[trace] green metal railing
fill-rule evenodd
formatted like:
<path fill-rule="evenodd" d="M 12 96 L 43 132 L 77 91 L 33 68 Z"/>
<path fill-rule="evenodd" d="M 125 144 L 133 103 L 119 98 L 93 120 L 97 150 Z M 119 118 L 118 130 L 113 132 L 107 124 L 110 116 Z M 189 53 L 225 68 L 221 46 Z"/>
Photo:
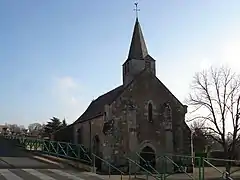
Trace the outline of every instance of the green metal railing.
<path fill-rule="evenodd" d="M 230 172 L 228 172 L 224 169 L 220 169 L 220 168 L 216 166 L 218 165 L 222 165 L 228 163 L 235 163 L 239 164 L 240 161 L 238 160 L 221 159 L 215 158 L 205 158 L 204 161 L 203 168 L 205 168 L 207 166 L 212 168 L 219 173 L 220 173 L 221 177 L 220 175 L 221 178 L 229 180 L 233 180 L 233 178 L 231 176 L 232 174 L 237 172 L 240 171 L 240 168 L 235 169 Z M 214 165 L 215 164 L 217 165 Z"/>
<path fill-rule="evenodd" d="M 132 164 L 136 165 L 137 166 L 142 170 L 145 172 L 146 178 L 148 180 L 149 176 L 150 176 L 157 180 L 161 180 L 162 179 L 162 175 L 159 176 L 152 173 L 151 172 L 140 165 L 135 161 L 127 157 L 125 158 L 128 160 L 129 164 L 129 179 L 131 179 L 132 172 L 131 169 Z M 136 174 L 135 175 L 136 177 Z"/>
<path fill-rule="evenodd" d="M 94 172 L 96 167 L 95 168 L 96 163 L 95 165 L 96 159 L 97 159 L 101 161 L 107 165 L 108 167 L 108 174 L 110 179 L 112 172 L 111 174 L 112 170 L 113 169 L 120 173 L 121 179 L 122 180 L 123 179 L 123 175 L 125 175 L 125 173 L 121 171 L 121 170 L 114 166 L 112 164 L 96 155 L 93 153 L 92 152 L 93 160 L 93 166 Z"/>
<path fill-rule="evenodd" d="M 93 153 L 91 154 L 92 160 L 89 155 L 89 154 L 84 148 L 82 145 L 78 145 L 64 142 L 53 141 L 49 140 L 38 139 L 29 137 L 11 136 L 5 136 L 5 138 L 15 141 L 16 145 L 27 150 L 32 151 L 41 152 L 39 153 L 47 154 L 58 157 L 64 157 L 62 158 L 77 160 L 86 164 L 93 166 L 93 171 L 96 172 L 96 161 L 97 159 L 101 161 L 101 163 L 106 165 L 108 169 L 108 173 L 109 177 L 110 177 L 113 171 L 117 171 L 121 176 L 121 180 L 126 174 L 118 168 L 112 164 Z M 149 177 L 149 175 L 153 176 L 153 174 L 132 160 L 128 158 L 129 165 L 133 163 L 134 163 L 147 173 Z"/>
<path fill-rule="evenodd" d="M 16 141 L 16 145 L 17 145 L 27 150 L 32 151 L 39 152 L 59 157 L 63 157 L 69 159 L 77 160 L 83 162 L 87 164 L 91 164 L 93 162 L 92 161 L 88 153 L 84 148 L 82 145 L 63 142 L 39 139 L 22 137 L 12 136 L 6 136 L 6 138 L 11 139 Z"/>
<path fill-rule="evenodd" d="M 157 180 L 167 180 L 171 175 L 176 174 L 181 172 L 186 175 L 188 179 L 200 180 L 204 180 L 207 173 L 207 168 L 211 168 L 218 172 L 221 178 L 225 178 L 229 180 L 232 180 L 231 175 L 235 172 L 240 170 L 240 169 L 236 169 L 230 174 L 224 170 L 214 165 L 220 163 L 213 163 L 216 161 L 222 162 L 219 164 L 223 164 L 228 161 L 232 163 L 236 163 L 236 161 L 230 160 L 199 157 L 186 156 L 171 154 L 167 154 L 159 156 L 154 160 L 159 163 L 163 166 L 157 169 L 151 165 L 151 163 L 145 160 L 140 154 L 136 153 L 138 159 L 134 160 L 129 157 L 125 157 L 127 170 L 122 170 L 106 160 L 103 159 L 95 154 L 91 154 L 85 149 L 83 145 L 69 143 L 49 140 L 39 139 L 29 137 L 11 136 L 5 136 L 5 138 L 12 140 L 16 145 L 22 148 L 27 150 L 64 158 L 79 161 L 92 167 L 94 172 L 96 173 L 96 162 L 97 160 L 101 161 L 101 164 L 105 164 L 105 168 L 110 178 L 116 171 L 121 176 L 121 180 L 123 179 L 123 176 L 128 176 L 132 179 L 132 175 L 136 175 L 140 169 L 140 175 L 146 175 L 147 180 L 150 176 Z M 172 172 L 168 172 L 167 168 L 169 164 L 174 171 Z M 193 172 L 189 173 L 186 169 L 191 167 Z M 143 166 L 138 163 L 140 159 L 144 164 Z M 133 169 L 137 167 L 138 170 Z"/>
<path fill-rule="evenodd" d="M 179 165 L 172 160 L 172 159 L 167 156 L 164 156 L 164 159 L 165 157 L 167 161 L 168 161 L 176 167 L 177 167 L 180 172 L 182 172 L 187 175 L 190 179 L 194 179 L 194 175 L 192 176 L 189 174 L 188 174 L 186 170 L 183 166 Z M 167 178 L 170 174 L 167 176 L 166 176 Z"/>
<path fill-rule="evenodd" d="M 146 166 L 150 168 L 152 172 L 156 173 L 159 177 L 162 176 L 150 163 L 152 162 L 148 162 L 138 153 L 136 153 L 139 158 L 144 162 Z"/>
<path fill-rule="evenodd" d="M 156 161 L 161 161 L 163 165 L 161 168 L 160 173 L 163 174 L 164 174 L 164 179 L 166 179 L 175 174 L 182 174 L 186 175 L 188 179 L 197 179 L 202 180 L 204 176 L 203 175 L 204 172 L 202 166 L 203 168 L 203 157 L 196 157 L 184 155 L 168 154 L 164 154 L 166 155 L 161 155 L 156 158 Z"/>

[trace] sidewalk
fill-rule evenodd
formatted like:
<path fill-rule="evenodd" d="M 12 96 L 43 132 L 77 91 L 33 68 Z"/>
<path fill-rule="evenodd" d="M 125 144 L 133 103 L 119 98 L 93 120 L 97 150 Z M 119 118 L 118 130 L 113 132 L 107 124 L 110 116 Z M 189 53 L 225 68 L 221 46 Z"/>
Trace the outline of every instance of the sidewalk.
<path fill-rule="evenodd" d="M 87 171 L 91 172 L 93 171 L 93 167 L 82 163 L 78 161 L 74 160 L 67 159 L 59 157 L 49 155 L 36 152 L 32 152 L 33 156 L 32 157 L 41 161 L 44 161 L 50 163 L 55 164 L 62 168 L 69 168 L 67 167 L 75 168 L 81 171 Z"/>
<path fill-rule="evenodd" d="M 106 179 L 115 180 L 121 180 L 121 175 L 101 175 L 93 173 L 92 168 L 91 166 L 87 165 L 84 164 L 77 161 L 62 158 L 53 156 L 34 153 L 34 158 L 51 163 L 53 163 L 57 164 L 61 167 L 66 167 L 66 165 L 72 167 L 76 168 L 81 171 L 86 171 L 82 173 L 103 179 L 108 180 Z M 182 173 L 178 173 L 171 175 L 167 176 L 167 180 L 182 180 L 199 179 L 199 176 L 198 171 L 196 168 L 195 178 L 193 178 L 193 174 L 189 173 L 187 173 L 191 176 L 189 176 L 186 174 Z M 222 174 L 213 169 L 214 168 L 205 167 L 205 175 L 204 173 L 205 180 L 215 180 L 222 179 Z M 151 176 L 141 175 L 136 175 L 136 177 L 133 173 L 131 176 L 127 175 L 122 175 L 122 180 L 141 180 L 145 179 L 152 180 L 156 180 L 156 178 Z M 240 167 L 232 167 L 232 170 L 237 170 L 239 169 L 237 172 L 233 173 L 231 177 L 235 180 L 238 179 L 240 180 L 240 172 Z M 224 171 L 224 168 L 218 167 L 223 171 Z"/>

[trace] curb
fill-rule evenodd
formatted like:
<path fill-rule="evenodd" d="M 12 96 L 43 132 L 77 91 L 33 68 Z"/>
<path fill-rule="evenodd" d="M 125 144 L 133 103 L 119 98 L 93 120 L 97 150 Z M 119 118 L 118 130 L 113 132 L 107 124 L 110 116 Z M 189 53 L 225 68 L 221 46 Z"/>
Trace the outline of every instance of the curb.
<path fill-rule="evenodd" d="M 66 159 L 62 158 L 49 155 L 42 154 L 37 152 L 32 152 L 33 156 L 34 154 L 33 158 L 50 163 L 55 164 L 62 168 L 67 168 L 67 166 L 69 166 L 73 168 L 75 168 L 79 170 L 84 171 L 93 172 L 93 167 L 92 167 L 88 165 L 86 165 L 82 163 L 71 160 Z"/>
<path fill-rule="evenodd" d="M 60 168 L 66 168 L 66 166 L 64 164 L 57 162 L 52 161 L 46 158 L 36 155 L 34 156 L 31 157 L 31 158 L 39 161 L 44 163 L 48 163 L 52 165 L 56 166 Z"/>

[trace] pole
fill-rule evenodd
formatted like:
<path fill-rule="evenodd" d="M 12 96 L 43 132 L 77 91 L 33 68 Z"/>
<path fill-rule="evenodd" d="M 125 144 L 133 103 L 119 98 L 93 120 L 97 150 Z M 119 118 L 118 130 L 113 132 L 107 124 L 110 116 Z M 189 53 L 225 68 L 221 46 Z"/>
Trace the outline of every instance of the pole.
<path fill-rule="evenodd" d="M 193 139 L 193 135 L 194 131 L 191 131 L 191 151 L 192 161 L 193 175 L 194 180 L 195 178 L 195 167 L 194 160 L 195 156 L 194 151 Z"/>

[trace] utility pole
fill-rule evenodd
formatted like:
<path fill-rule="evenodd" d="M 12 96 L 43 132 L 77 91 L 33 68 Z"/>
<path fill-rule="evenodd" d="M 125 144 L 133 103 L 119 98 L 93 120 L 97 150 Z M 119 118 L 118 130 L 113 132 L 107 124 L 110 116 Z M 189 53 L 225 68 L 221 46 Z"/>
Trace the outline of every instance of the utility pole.
<path fill-rule="evenodd" d="M 195 131 L 191 130 L 191 151 L 192 161 L 193 175 L 194 180 L 195 178 L 195 160 L 194 162 L 195 158 L 194 147 L 193 140 L 193 136 L 194 132 Z"/>

